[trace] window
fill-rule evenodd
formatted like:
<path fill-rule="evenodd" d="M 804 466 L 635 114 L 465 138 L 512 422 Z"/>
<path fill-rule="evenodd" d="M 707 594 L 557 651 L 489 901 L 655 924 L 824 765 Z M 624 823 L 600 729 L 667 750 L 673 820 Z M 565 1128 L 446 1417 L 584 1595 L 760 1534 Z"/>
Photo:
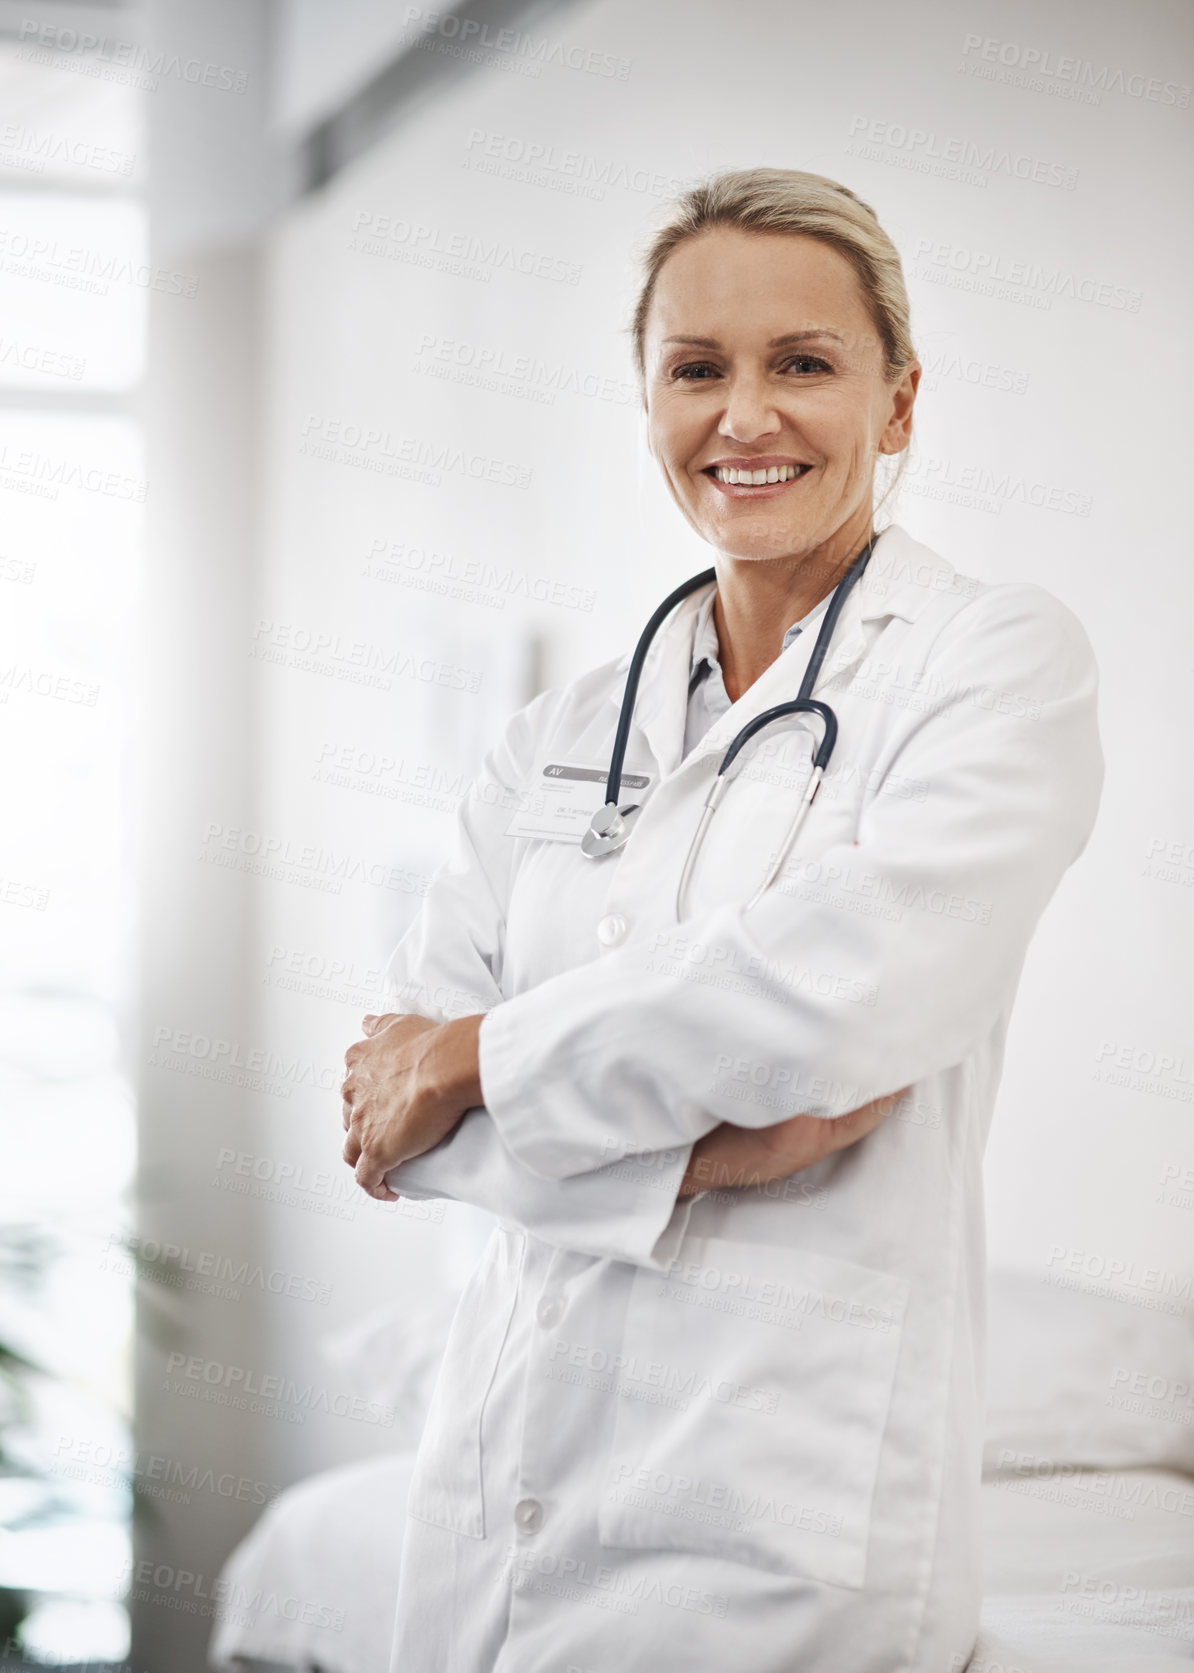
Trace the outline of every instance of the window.
<path fill-rule="evenodd" d="M 127 1622 L 120 1602 L 128 1560 L 134 1462 L 128 1433 L 134 1268 L 124 1238 L 134 1158 L 134 1116 L 127 1063 L 131 1025 L 135 739 L 141 510 L 145 492 L 140 431 L 131 407 L 145 354 L 145 214 L 139 194 L 141 94 L 101 75 L 86 54 L 44 50 L 17 37 L 0 45 L 0 501 L 0 753 L 5 814 L 0 827 L 0 1141 L 6 1161 L 0 1180 L 0 1646 L 52 1663 L 120 1660 L 127 1651 Z"/>

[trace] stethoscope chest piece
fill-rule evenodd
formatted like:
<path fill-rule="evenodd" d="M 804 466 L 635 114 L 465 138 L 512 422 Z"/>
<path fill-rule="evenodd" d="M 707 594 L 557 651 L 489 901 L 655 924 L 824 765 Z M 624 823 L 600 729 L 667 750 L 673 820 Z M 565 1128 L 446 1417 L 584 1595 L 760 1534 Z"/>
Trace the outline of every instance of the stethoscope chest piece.
<path fill-rule="evenodd" d="M 581 840 L 582 853 L 588 858 L 597 858 L 620 849 L 628 839 L 636 819 L 641 811 L 641 806 L 637 804 L 627 804 L 620 808 L 613 803 L 605 803 L 594 815 Z"/>

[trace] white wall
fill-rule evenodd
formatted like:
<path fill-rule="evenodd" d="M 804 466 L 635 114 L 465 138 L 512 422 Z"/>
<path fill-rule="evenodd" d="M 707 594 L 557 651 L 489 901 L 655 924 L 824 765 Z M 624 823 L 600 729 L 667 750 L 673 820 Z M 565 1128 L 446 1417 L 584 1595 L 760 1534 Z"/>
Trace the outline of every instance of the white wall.
<path fill-rule="evenodd" d="M 1107 790 L 1098 832 L 1047 914 L 1028 959 L 987 1164 L 992 1259 L 1044 1277 L 1068 1259 L 1136 1262 L 1120 1289 L 1139 1296 L 1146 1264 L 1190 1280 L 1191 1208 L 1157 1200 L 1164 1168 L 1194 1166 L 1189 1104 L 1194 1077 L 1190 961 L 1194 826 L 1185 742 L 1194 584 L 1179 538 L 1186 502 L 1189 222 L 1174 211 L 1189 196 L 1190 13 L 1178 4 L 885 4 L 870 0 L 837 9 L 754 0 L 728 11 L 711 0 L 602 0 L 536 27 L 548 57 L 532 76 L 499 51 L 278 226 L 270 247 L 265 552 L 257 609 L 274 660 L 259 662 L 259 832 L 424 876 L 438 856 L 450 815 L 403 798 L 426 772 L 463 773 L 529 687 L 521 660 L 524 634 L 538 643 L 539 683 L 561 680 L 628 645 L 659 596 L 708 559 L 644 468 L 625 331 L 635 289 L 633 259 L 675 182 L 724 166 L 775 164 L 821 171 L 849 183 L 874 205 L 904 253 L 927 378 L 899 521 L 966 571 L 991 579 L 1034 578 L 1062 597 L 1087 625 L 1102 667 Z M 257 998 L 248 1034 L 283 1054 L 336 1064 L 370 998 L 368 985 L 417 903 L 417 893 L 350 880 L 335 895 L 276 878 L 258 880 L 247 984 Z M 275 1262 L 333 1283 L 329 1321 L 363 1313 L 442 1260 L 463 1266 L 481 1229 L 467 1214 L 433 1226 L 365 1205 L 351 1222 L 262 1204 L 263 1232 Z M 292 1165 L 337 1167 L 337 1099 L 316 1090 L 260 1101 L 259 1145 Z M 477 697 L 400 675 L 385 689 L 351 681 L 352 643 L 430 655 L 483 676 Z M 277 1425 L 274 1466 L 284 1479 L 384 1440 L 361 1424 Z M 1054 74 L 1037 87 L 976 75 L 988 37 L 1021 63 L 1031 51 L 1088 63 L 1104 90 L 1085 102 Z M 579 384 L 536 402 L 519 370 L 503 390 L 425 374 L 454 356 L 512 368 L 524 356 Z M 307 1372 L 317 1365 L 313 1308 L 271 1312 L 269 1358 Z M 494 565 L 496 601 L 419 590 L 418 550 L 438 553 L 441 574 Z M 353 964 L 343 1001 L 267 984 L 286 960 Z M 495 485 L 450 468 L 421 481 L 411 463 L 444 448 L 530 472 L 528 487 Z M 1175 1059 L 1159 1079 L 1105 1076 L 1119 1050 Z M 322 674 L 289 656 L 301 632 L 340 636 Z M 568 68 L 556 47 L 594 52 L 631 65 L 627 78 Z M 461 271 L 452 262 L 491 242 L 511 250 L 515 264 Z M 380 578 L 365 572 L 374 543 L 404 543 L 409 556 Z M 329 748 L 362 755 L 347 784 L 319 777 Z M 965 275 L 1032 268 L 1007 295 Z M 955 178 L 943 161 L 961 148 L 978 155 L 974 178 Z M 1171 841 L 1185 848 L 1172 878 L 1148 864 Z M 577 284 L 517 271 L 539 259 Z M 535 173 L 501 160 L 538 146 Z"/>
<path fill-rule="evenodd" d="M 403 37 L 411 30 L 406 4 L 395 4 L 390 0 L 338 0 L 334 7 L 323 0 L 280 0 L 275 9 L 276 24 L 273 71 L 275 122 L 283 130 L 299 135 L 331 113 L 374 75 L 400 48 Z"/>

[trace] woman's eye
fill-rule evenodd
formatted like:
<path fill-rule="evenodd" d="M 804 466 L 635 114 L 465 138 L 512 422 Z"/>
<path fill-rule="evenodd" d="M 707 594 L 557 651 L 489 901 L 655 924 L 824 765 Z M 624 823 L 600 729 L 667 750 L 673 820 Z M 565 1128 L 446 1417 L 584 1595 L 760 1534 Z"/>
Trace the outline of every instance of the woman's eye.
<path fill-rule="evenodd" d="M 816 375 L 832 371 L 832 367 L 820 357 L 809 354 L 798 354 L 786 358 L 781 364 L 780 371 L 794 370 L 802 376 Z M 693 362 L 676 366 L 671 375 L 673 380 L 690 381 L 703 381 L 721 375 L 720 368 L 709 362 Z"/>

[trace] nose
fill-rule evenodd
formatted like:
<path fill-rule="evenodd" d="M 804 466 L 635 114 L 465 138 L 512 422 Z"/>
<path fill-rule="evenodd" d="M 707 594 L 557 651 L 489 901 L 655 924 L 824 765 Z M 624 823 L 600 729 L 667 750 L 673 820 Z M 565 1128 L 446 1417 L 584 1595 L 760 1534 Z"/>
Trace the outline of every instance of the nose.
<path fill-rule="evenodd" d="M 727 439 L 744 443 L 755 443 L 777 433 L 781 427 L 781 419 L 774 397 L 765 377 L 748 370 L 735 372 L 729 381 L 723 413 L 718 425 L 718 433 Z"/>

